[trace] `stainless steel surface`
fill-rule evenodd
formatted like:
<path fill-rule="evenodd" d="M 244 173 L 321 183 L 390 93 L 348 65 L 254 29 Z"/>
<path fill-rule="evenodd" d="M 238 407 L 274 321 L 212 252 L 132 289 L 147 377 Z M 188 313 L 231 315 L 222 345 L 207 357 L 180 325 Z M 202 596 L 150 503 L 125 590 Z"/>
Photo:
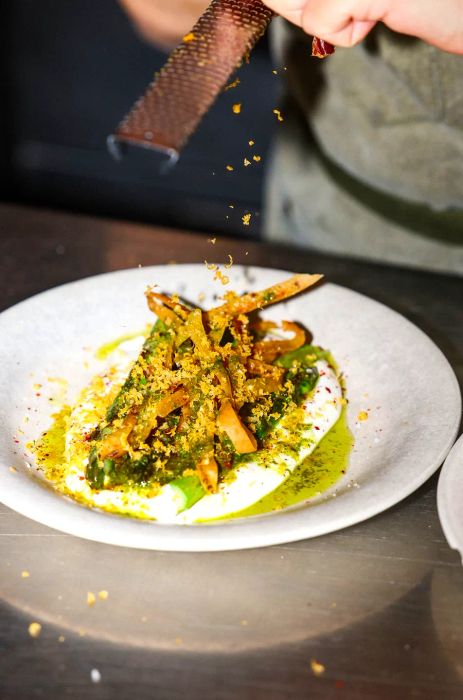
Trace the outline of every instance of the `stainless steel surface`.
<path fill-rule="evenodd" d="M 0 616 L 0 698 L 17 698 L 220 698 L 305 698 L 388 699 L 415 698 L 455 700 L 463 697 L 463 569 L 458 555 L 447 546 L 436 514 L 436 476 L 404 502 L 369 521 L 334 534 L 294 544 L 241 552 L 205 554 L 177 554 L 136 551 L 89 542 L 47 529 L 0 505 Z M 89 274 L 131 265 L 176 261 L 199 261 L 212 251 L 208 237 L 0 206 L 0 297 L 3 308 L 44 288 Z M 243 242 L 221 240 L 214 251 L 218 259 L 231 253 L 237 262 L 323 270 L 331 280 L 354 287 L 398 309 L 427 331 L 449 358 L 461 381 L 463 336 L 460 279 L 365 264 Z M 27 628 L 33 620 L 43 625 L 40 636 L 32 639 Z M 97 596 L 93 607 L 86 602 L 89 590 Z M 101 590 L 109 591 L 107 601 L 97 598 Z"/>

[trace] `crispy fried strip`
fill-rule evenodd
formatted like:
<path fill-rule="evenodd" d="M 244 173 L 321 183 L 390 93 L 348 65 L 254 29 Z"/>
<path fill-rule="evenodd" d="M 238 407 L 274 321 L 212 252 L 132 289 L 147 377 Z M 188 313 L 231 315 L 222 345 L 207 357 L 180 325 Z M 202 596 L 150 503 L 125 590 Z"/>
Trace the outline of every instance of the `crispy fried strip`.
<path fill-rule="evenodd" d="M 189 313 L 185 321 L 180 328 L 177 333 L 176 343 L 178 348 L 186 339 L 190 338 L 193 342 L 199 354 L 203 356 L 208 355 L 211 349 L 209 339 L 204 328 L 202 318 L 202 313 L 200 309 L 195 309 Z"/>
<path fill-rule="evenodd" d="M 128 451 L 128 438 L 134 427 L 137 420 L 137 416 L 133 414 L 129 414 L 124 420 L 120 428 L 115 430 L 101 441 L 98 452 L 98 456 L 101 460 L 118 457 Z"/>
<path fill-rule="evenodd" d="M 157 401 L 152 401 L 146 405 L 145 410 L 135 426 L 131 438 L 132 448 L 138 443 L 144 443 L 147 439 L 151 432 L 157 425 L 158 418 L 164 418 L 172 412 L 183 406 L 189 402 L 189 394 L 186 388 L 182 387 L 171 393 L 167 394 Z"/>
<path fill-rule="evenodd" d="M 286 321 L 282 321 L 281 326 L 284 331 L 289 331 L 294 333 L 293 337 L 289 339 L 263 341 L 257 341 L 254 345 L 254 353 L 266 363 L 271 363 L 280 355 L 297 349 L 306 343 L 306 335 L 305 330 L 295 323 Z M 256 324 L 261 330 L 269 330 L 277 327 L 277 324 L 270 321 L 261 321 Z"/>
<path fill-rule="evenodd" d="M 250 358 L 247 362 L 247 366 L 248 372 L 252 375 L 256 376 L 269 377 L 281 378 L 285 371 L 282 367 L 275 366 L 264 362 L 261 360 L 254 358 Z"/>
<path fill-rule="evenodd" d="M 218 307 L 216 307 L 206 312 L 208 320 L 212 321 L 216 315 L 235 316 L 241 314 L 245 314 L 257 309 L 261 309 L 271 304 L 276 303 L 292 296 L 304 290 L 318 282 L 324 276 L 319 274 L 298 274 L 283 282 L 278 283 L 267 289 L 257 292 L 253 292 L 234 299 Z"/>
<path fill-rule="evenodd" d="M 153 292 L 150 290 L 145 293 L 149 309 L 159 318 L 166 324 L 173 324 L 178 323 L 179 319 L 175 313 L 171 310 L 156 301 Z"/>
<path fill-rule="evenodd" d="M 228 399 L 223 401 L 221 408 L 217 417 L 217 424 L 219 428 L 225 432 L 232 443 L 236 451 L 242 454 L 254 452 L 257 450 L 257 443 L 255 437 L 247 427 L 243 425 L 238 415 Z"/>
<path fill-rule="evenodd" d="M 183 320 L 185 320 L 192 309 L 188 308 L 179 301 L 178 298 L 173 298 L 169 296 L 162 293 L 154 292 L 152 289 L 150 292 L 152 296 L 162 303 L 167 307 L 173 311 Z"/>
<path fill-rule="evenodd" d="M 219 365 L 215 372 L 216 377 L 225 396 L 230 399 L 232 398 L 232 389 L 230 377 L 227 371 L 223 365 Z"/>
<path fill-rule="evenodd" d="M 157 405 L 157 415 L 162 418 L 166 417 L 167 415 L 188 403 L 189 399 L 189 394 L 186 388 L 182 387 L 171 394 L 168 394 L 159 401 Z"/>
<path fill-rule="evenodd" d="M 218 465 L 213 455 L 203 455 L 196 464 L 196 469 L 203 488 L 209 493 L 213 493 L 217 492 L 218 482 Z"/>

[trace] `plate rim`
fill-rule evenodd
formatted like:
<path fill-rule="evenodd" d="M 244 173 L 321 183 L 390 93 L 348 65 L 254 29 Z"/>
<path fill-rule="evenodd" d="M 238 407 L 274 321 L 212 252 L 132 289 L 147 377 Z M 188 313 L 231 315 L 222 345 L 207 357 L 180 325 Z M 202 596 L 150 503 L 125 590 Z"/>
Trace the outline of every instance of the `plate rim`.
<path fill-rule="evenodd" d="M 442 529 L 449 545 L 453 549 L 459 552 L 463 562 L 463 523 L 459 525 L 455 513 L 451 487 L 458 477 L 463 478 L 463 434 L 461 434 L 449 452 L 442 467 L 438 482 L 437 491 L 437 507 L 439 519 Z M 460 468 L 460 475 L 455 473 Z"/>

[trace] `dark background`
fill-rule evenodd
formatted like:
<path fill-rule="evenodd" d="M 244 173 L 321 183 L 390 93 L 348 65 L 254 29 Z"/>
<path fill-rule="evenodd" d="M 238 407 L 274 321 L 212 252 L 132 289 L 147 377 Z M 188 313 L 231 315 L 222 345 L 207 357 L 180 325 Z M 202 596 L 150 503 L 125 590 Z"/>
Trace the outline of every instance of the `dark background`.
<path fill-rule="evenodd" d="M 142 153 L 132 154 L 121 163 L 116 163 L 106 151 L 106 137 L 144 91 L 154 73 L 166 61 L 166 54 L 140 38 L 116 0 L 0 0 L 2 21 L 0 31 L 1 85 L 0 128 L 0 200 L 206 231 L 259 237 L 263 177 L 275 116 L 272 112 L 278 101 L 278 78 L 273 74 L 267 43 L 262 40 L 251 56 L 251 62 L 240 69 L 241 86 L 221 95 L 186 148 L 177 166 L 168 174 L 160 175 L 158 157 Z M 253 153 L 262 155 L 261 163 L 244 168 L 243 159 Z M 241 218 L 245 212 L 252 212 L 251 226 L 244 228 Z M 234 116 L 232 109 L 233 102 L 242 102 L 242 113 Z M 251 138 L 256 144 L 252 151 L 247 143 Z M 233 173 L 226 170 L 227 163 L 235 166 Z"/>

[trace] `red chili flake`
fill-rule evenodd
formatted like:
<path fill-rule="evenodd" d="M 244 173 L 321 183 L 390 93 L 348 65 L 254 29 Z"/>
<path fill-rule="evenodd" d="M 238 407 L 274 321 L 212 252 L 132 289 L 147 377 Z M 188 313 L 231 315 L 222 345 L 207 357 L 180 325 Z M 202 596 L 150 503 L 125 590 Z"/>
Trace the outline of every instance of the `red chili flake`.
<path fill-rule="evenodd" d="M 314 426 L 314 429 L 318 431 L 320 430 L 320 427 L 316 426 Z"/>
<path fill-rule="evenodd" d="M 20 442 L 17 438 L 14 438 L 14 442 L 17 444 L 21 443 Z"/>
<path fill-rule="evenodd" d="M 41 393 L 40 392 L 36 392 L 35 396 L 36 395 L 38 397 L 42 396 L 41 395 Z"/>
<path fill-rule="evenodd" d="M 326 391 L 331 394 L 332 393 L 330 388 L 329 387 L 325 387 Z"/>
<path fill-rule="evenodd" d="M 313 37 L 312 46 L 312 56 L 320 58 L 325 58 L 335 52 L 335 49 L 333 45 L 317 37 Z"/>

